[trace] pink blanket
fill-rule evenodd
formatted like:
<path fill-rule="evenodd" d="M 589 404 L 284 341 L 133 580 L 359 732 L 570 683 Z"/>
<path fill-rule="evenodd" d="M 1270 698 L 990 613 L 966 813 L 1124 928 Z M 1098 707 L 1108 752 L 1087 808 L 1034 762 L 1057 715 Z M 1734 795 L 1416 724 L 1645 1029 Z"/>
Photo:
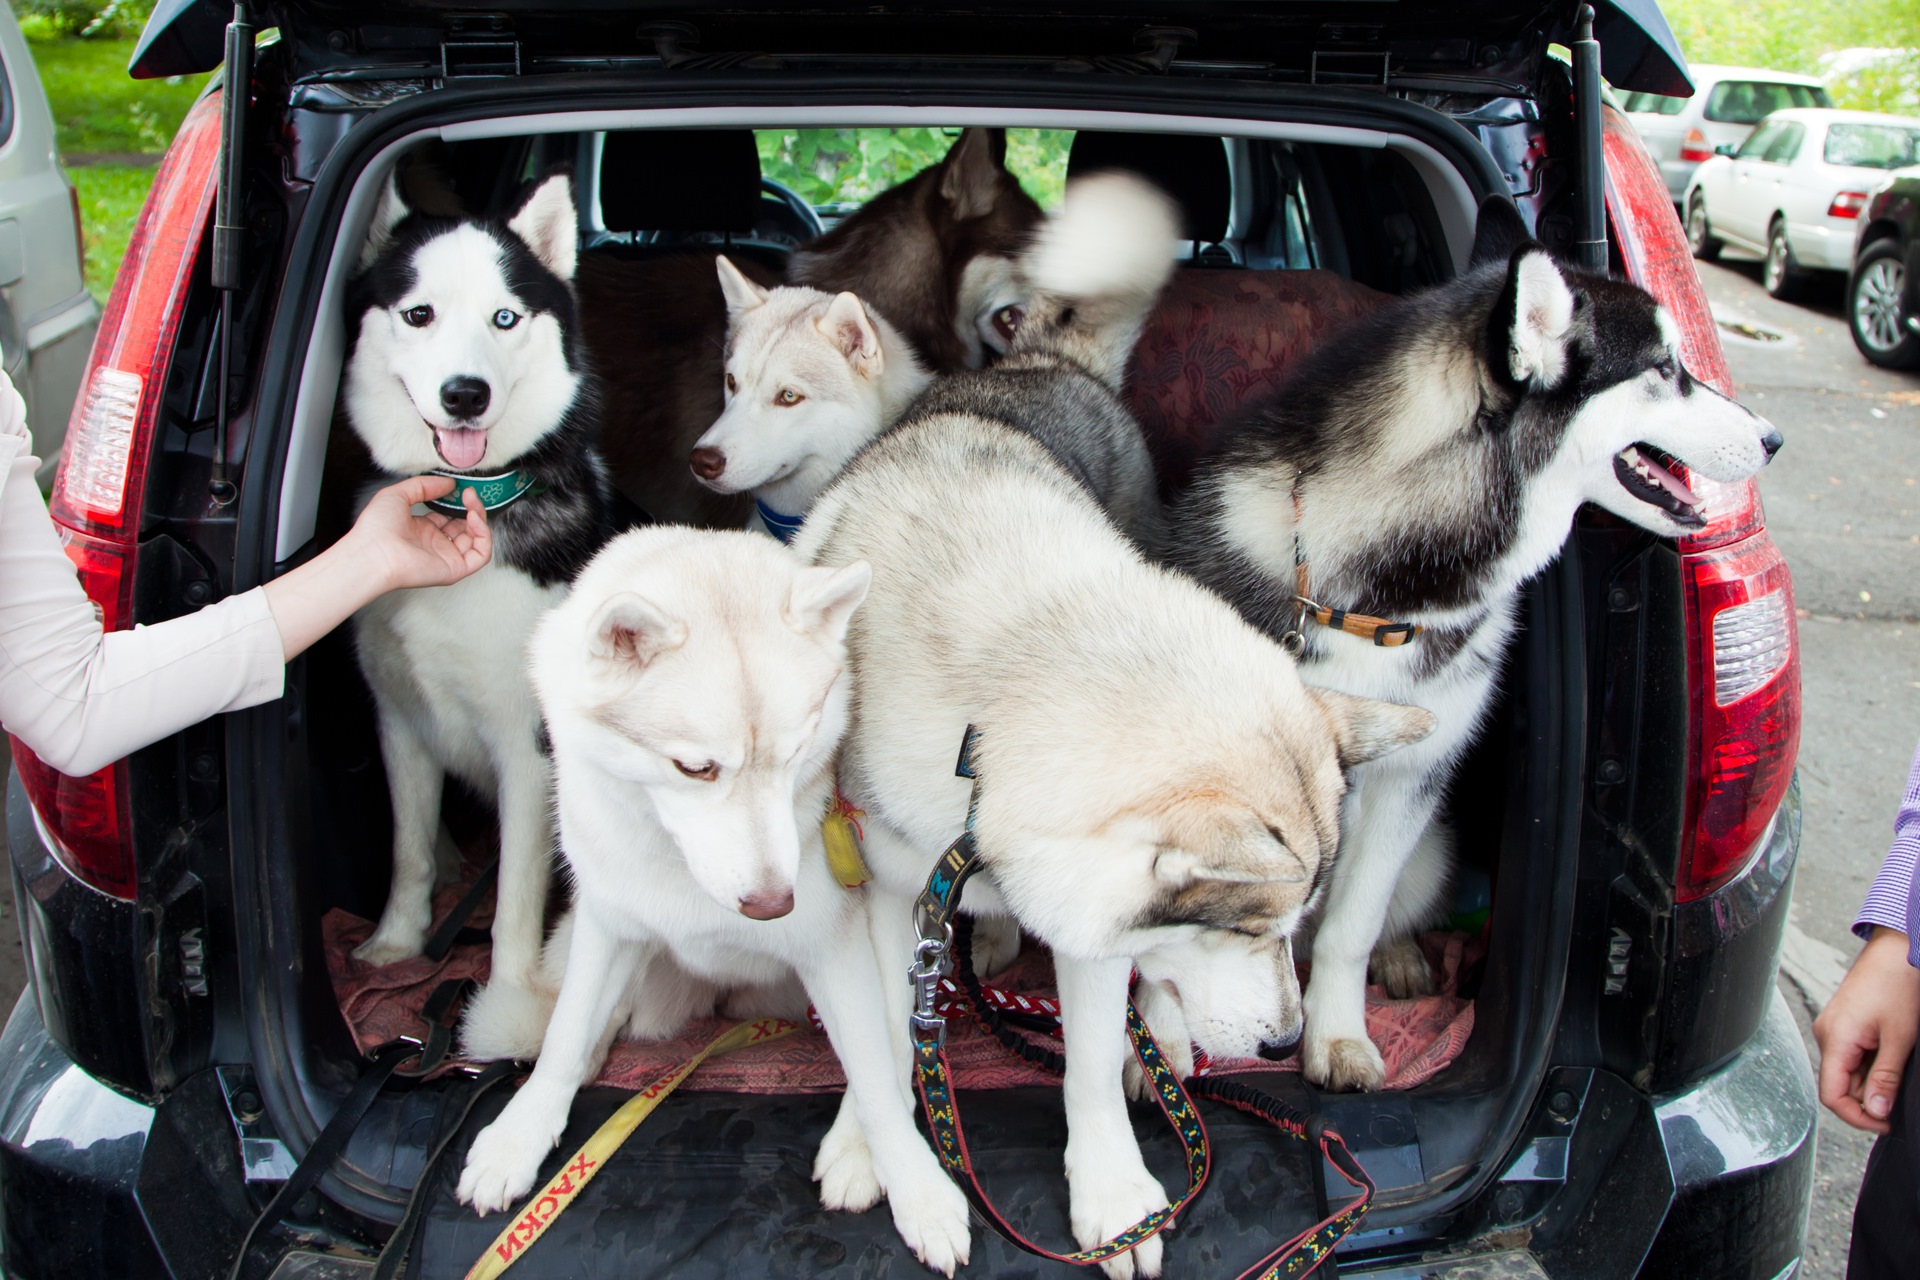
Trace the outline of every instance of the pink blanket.
<path fill-rule="evenodd" d="M 329 971 L 342 1013 L 363 1052 L 403 1034 L 422 1034 L 419 1012 L 439 982 L 451 978 L 487 979 L 490 953 L 484 945 L 458 946 L 440 963 L 417 958 L 378 968 L 353 959 L 350 952 L 372 932 L 372 923 L 336 908 L 321 921 Z M 1390 1000 L 1379 989 L 1368 990 L 1368 1029 L 1386 1060 L 1389 1089 L 1408 1089 L 1425 1082 L 1449 1065 L 1464 1048 L 1473 1028 L 1473 1003 L 1456 995 L 1459 975 L 1478 945 L 1463 934 L 1428 934 L 1421 942 L 1435 970 L 1440 994 L 1414 1000 Z M 840 1091 L 845 1081 L 825 1035 L 809 1030 L 705 1062 L 682 1088 L 728 1092 L 808 1093 Z M 1057 1077 L 1016 1059 L 969 1020 L 949 1023 L 949 1057 L 960 1089 L 982 1089 L 1057 1084 Z M 639 1090 L 666 1074 L 717 1033 L 722 1021 L 693 1022 L 671 1041 L 617 1043 L 596 1084 Z M 1008 990 L 1052 994 L 1051 963 L 1045 949 L 1029 945 L 1013 967 L 994 981 Z M 1212 1073 L 1299 1068 L 1297 1056 L 1279 1064 L 1259 1059 L 1215 1061 Z M 450 885 L 436 899 L 436 918 L 443 918 L 462 890 Z"/>

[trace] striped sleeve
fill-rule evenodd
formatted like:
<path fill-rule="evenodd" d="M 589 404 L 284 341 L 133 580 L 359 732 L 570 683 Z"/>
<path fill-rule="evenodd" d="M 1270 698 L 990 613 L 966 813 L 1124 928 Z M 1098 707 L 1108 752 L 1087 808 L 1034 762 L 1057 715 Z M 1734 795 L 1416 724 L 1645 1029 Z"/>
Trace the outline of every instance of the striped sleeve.
<path fill-rule="evenodd" d="M 1916 927 L 1916 915 L 1920 913 L 1920 883 L 1916 883 L 1915 868 L 1920 859 L 1920 750 L 1917 750 L 1905 793 L 1895 820 L 1893 843 L 1853 925 L 1854 932 L 1864 939 L 1875 925 L 1904 932 L 1910 940 L 1909 960 L 1920 966 L 1920 927 Z"/>

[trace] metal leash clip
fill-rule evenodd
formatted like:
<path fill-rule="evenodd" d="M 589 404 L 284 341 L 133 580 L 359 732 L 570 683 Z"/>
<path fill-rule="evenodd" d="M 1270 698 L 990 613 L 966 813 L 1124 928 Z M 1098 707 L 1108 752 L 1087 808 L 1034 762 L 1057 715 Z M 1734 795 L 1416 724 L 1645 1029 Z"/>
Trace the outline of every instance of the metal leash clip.
<path fill-rule="evenodd" d="M 946 1037 L 946 1018 L 938 1011 L 937 1002 L 940 981 L 951 969 L 951 925 L 946 927 L 947 938 L 923 937 L 916 946 L 914 963 L 909 967 L 908 976 L 914 990 L 914 1006 L 910 1021 L 916 1041 L 932 1041 L 943 1048 Z"/>

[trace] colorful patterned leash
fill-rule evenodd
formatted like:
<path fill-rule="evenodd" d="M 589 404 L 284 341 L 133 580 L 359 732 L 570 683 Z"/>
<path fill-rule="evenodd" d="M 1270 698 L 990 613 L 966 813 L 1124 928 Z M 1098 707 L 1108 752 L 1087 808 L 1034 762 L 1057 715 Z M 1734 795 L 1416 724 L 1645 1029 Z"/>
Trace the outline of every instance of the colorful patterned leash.
<path fill-rule="evenodd" d="M 916 915 L 920 937 L 910 975 L 915 991 L 915 1008 L 911 1019 L 915 1081 L 939 1160 L 978 1214 L 1009 1241 L 1038 1256 L 1079 1266 L 1094 1265 L 1128 1251 L 1168 1227 L 1204 1187 L 1209 1171 L 1209 1149 L 1204 1125 L 1177 1076 L 1168 1065 L 1139 1014 L 1129 1000 L 1126 1025 L 1134 1051 L 1162 1109 L 1183 1145 L 1190 1186 L 1178 1199 L 1101 1244 L 1073 1253 L 1057 1253 L 1027 1239 L 995 1209 L 978 1180 L 957 1111 L 945 1049 L 946 1021 L 938 1006 L 940 982 L 951 966 L 954 917 L 965 881 L 978 867 L 978 852 L 973 833 L 980 788 L 976 778 L 965 830 L 941 857 L 917 903 Z M 979 734 L 969 725 L 955 774 L 975 779 L 971 759 Z"/>
<path fill-rule="evenodd" d="M 511 1267 L 576 1199 L 598 1170 L 668 1095 L 709 1058 L 786 1036 L 800 1029 L 801 1023 L 770 1017 L 736 1023 L 723 1031 L 678 1067 L 628 1100 L 564 1163 L 559 1173 L 534 1195 L 466 1273 L 465 1280 L 493 1280 Z"/>

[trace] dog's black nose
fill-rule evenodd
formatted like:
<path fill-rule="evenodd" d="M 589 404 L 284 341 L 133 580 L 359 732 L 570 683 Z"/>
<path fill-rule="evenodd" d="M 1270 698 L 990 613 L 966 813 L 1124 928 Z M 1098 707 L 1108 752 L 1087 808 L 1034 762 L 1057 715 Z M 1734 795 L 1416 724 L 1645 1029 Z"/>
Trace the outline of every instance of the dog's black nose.
<path fill-rule="evenodd" d="M 441 404 L 448 414 L 457 419 L 469 419 L 477 417 L 485 412 L 490 402 L 490 387 L 486 381 L 476 377 L 463 376 L 448 379 L 440 389 Z"/>
<path fill-rule="evenodd" d="M 1292 1037 L 1284 1041 L 1263 1042 L 1258 1051 L 1258 1056 L 1264 1059 L 1274 1061 L 1284 1061 L 1296 1052 L 1301 1036 L 1297 1029 Z"/>
<path fill-rule="evenodd" d="M 1763 449 L 1769 462 L 1777 454 L 1784 442 L 1783 437 L 1776 429 L 1768 433 L 1761 441 Z"/>
<path fill-rule="evenodd" d="M 692 450 L 690 457 L 690 465 L 696 476 L 708 480 L 718 479 L 724 472 L 728 463 L 723 450 L 711 447 L 699 447 Z"/>

